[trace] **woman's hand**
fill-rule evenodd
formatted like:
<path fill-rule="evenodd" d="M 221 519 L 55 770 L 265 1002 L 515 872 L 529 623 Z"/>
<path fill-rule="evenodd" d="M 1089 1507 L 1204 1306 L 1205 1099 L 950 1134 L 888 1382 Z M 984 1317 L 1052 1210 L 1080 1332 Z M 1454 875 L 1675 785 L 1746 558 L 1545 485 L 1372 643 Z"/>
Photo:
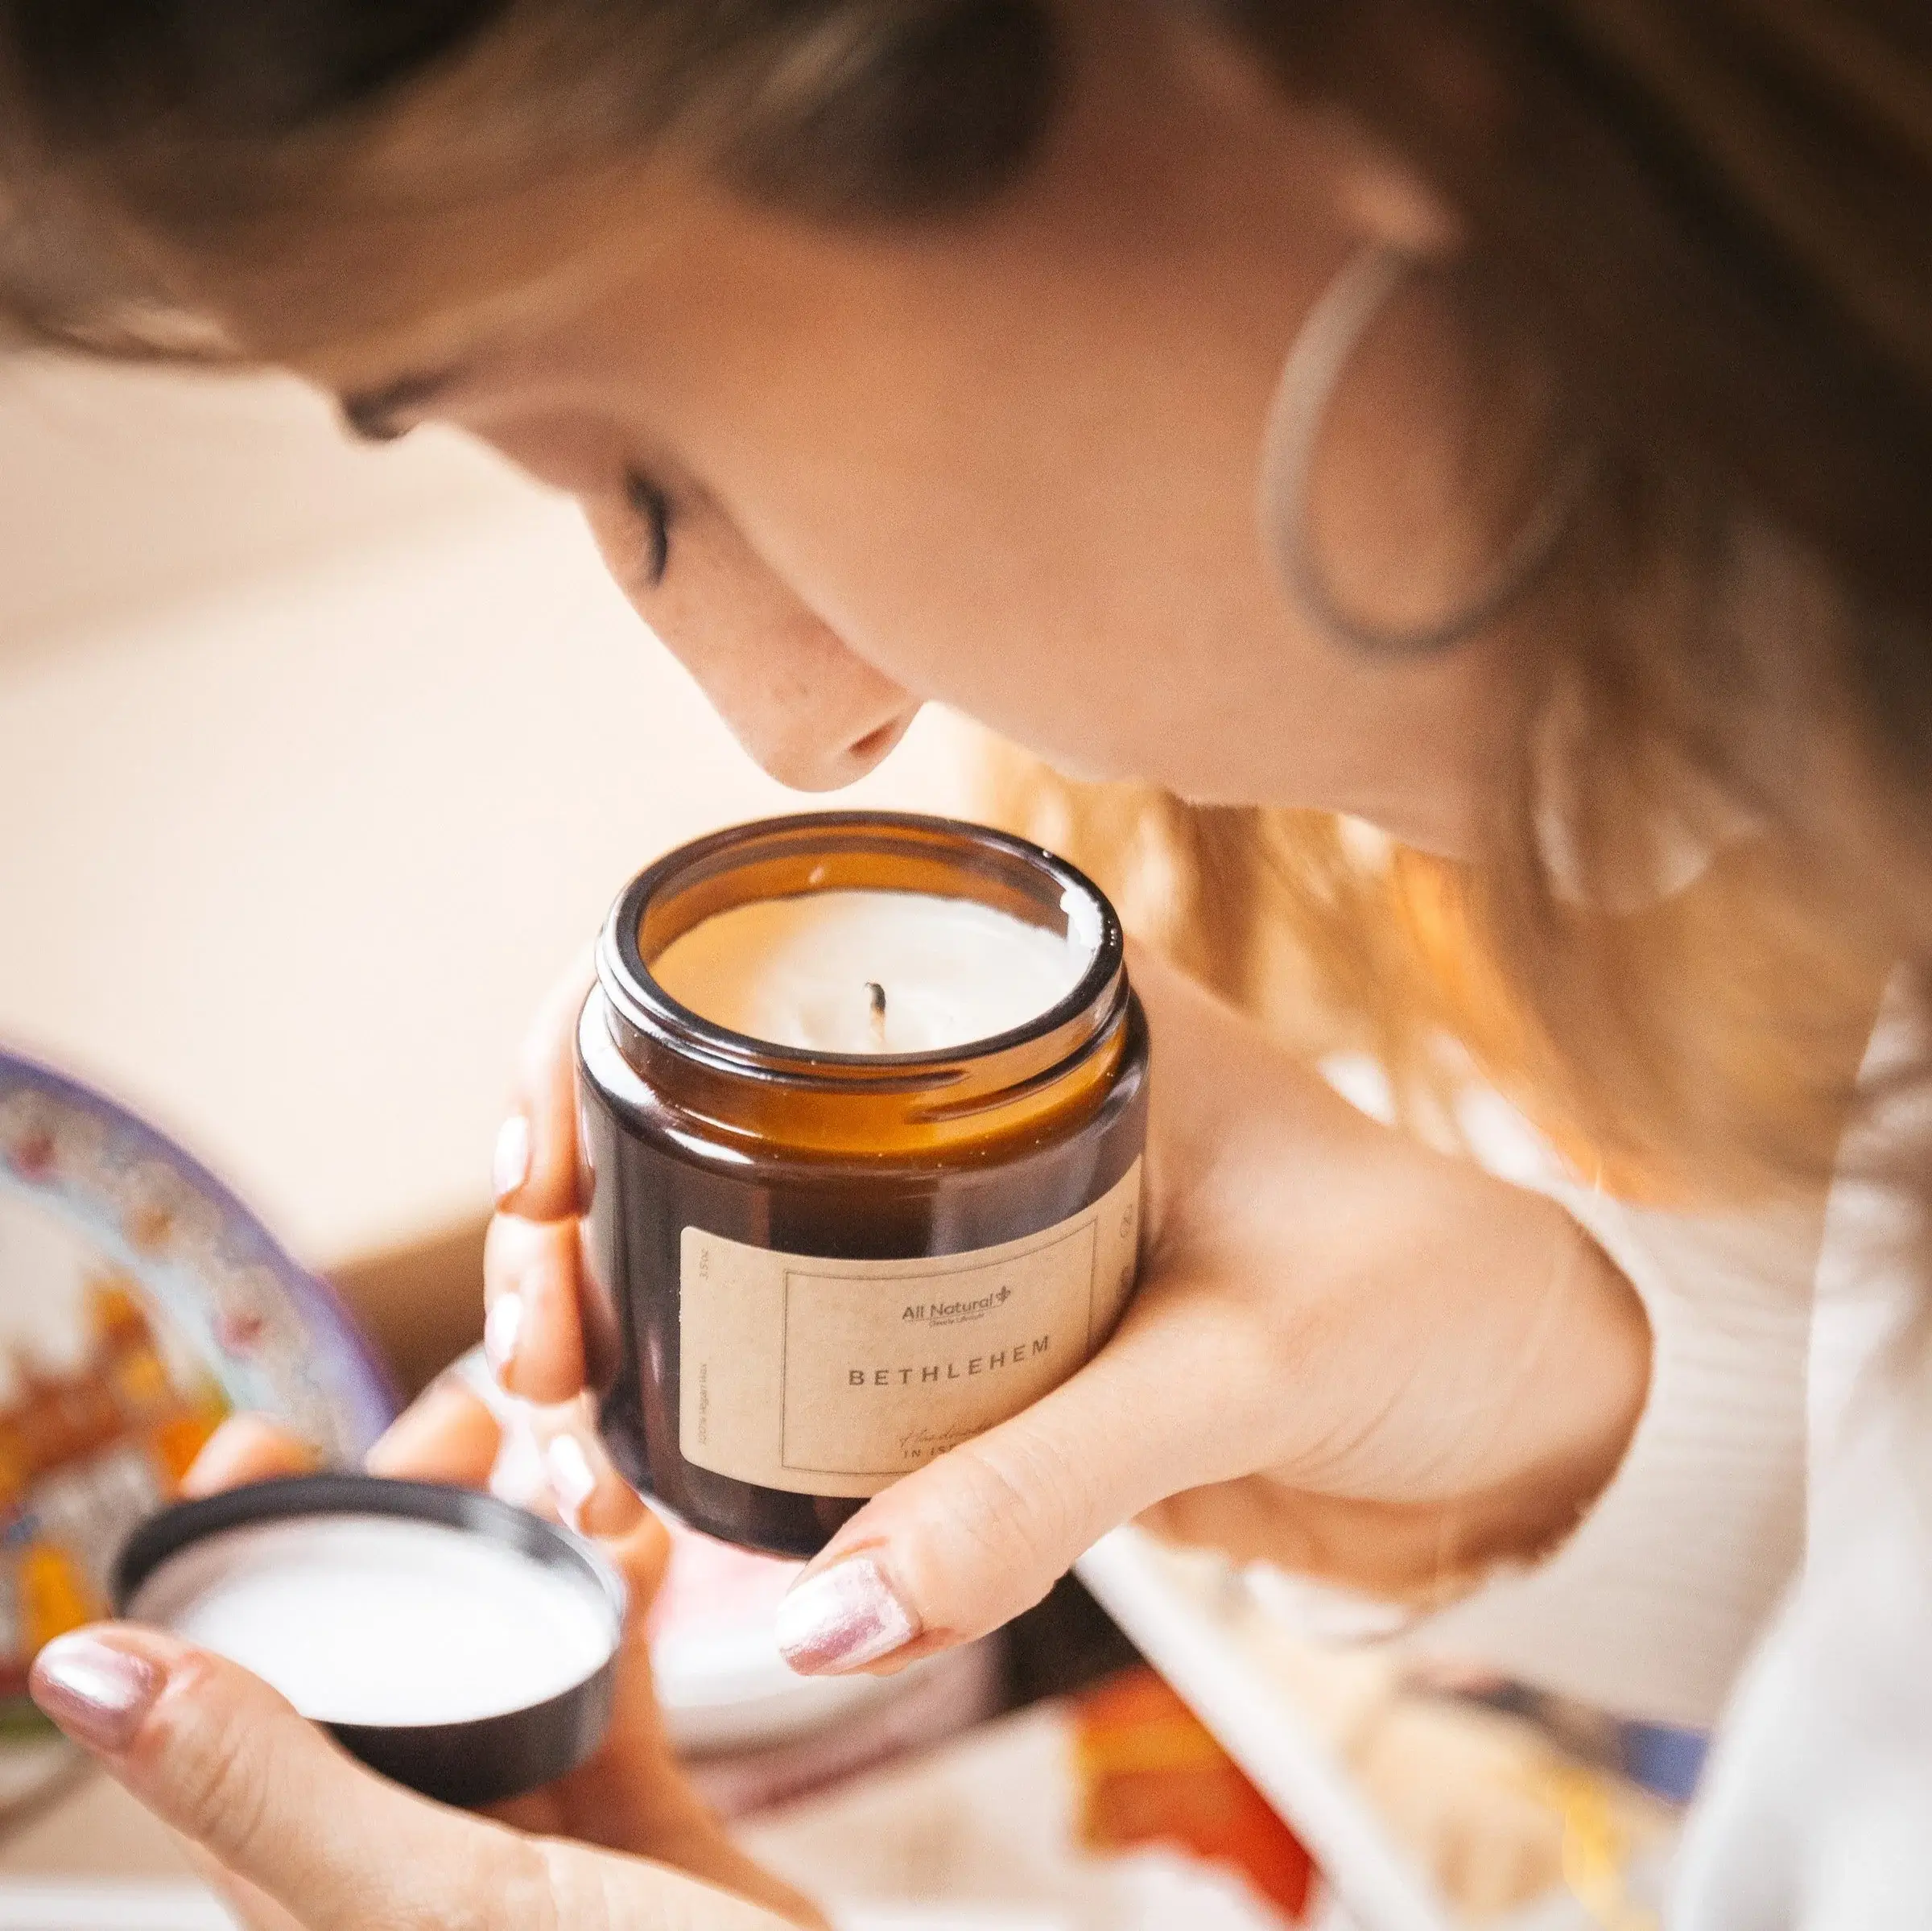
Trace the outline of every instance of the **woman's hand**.
<path fill-rule="evenodd" d="M 594 1453 L 572 1436 L 551 1458 L 568 1511 L 625 1574 L 632 1602 L 609 1739 L 592 1760 L 550 1787 L 495 1808 L 486 1822 L 418 1797 L 357 1765 L 258 1678 L 169 1636 L 134 1627 L 104 1626 L 61 1639 L 42 1652 L 32 1682 L 40 1706 L 140 1801 L 187 1839 L 200 1867 L 257 1931 L 461 1925 L 518 1931 L 531 1925 L 682 1925 L 700 1931 L 778 1931 L 781 1925 L 823 1925 L 814 1908 L 737 1851 L 678 1771 L 654 1697 L 643 1621 L 669 1553 L 666 1532 Z M 371 1470 L 385 1475 L 477 1484 L 486 1479 L 497 1450 L 497 1426 L 475 1396 L 452 1379 L 430 1391 L 371 1454 Z M 313 1466 L 305 1447 L 255 1418 L 241 1418 L 217 1434 L 189 1477 L 190 1489 L 204 1493 Z"/>
<path fill-rule="evenodd" d="M 1167 1533 L 1418 1604 L 1443 1599 L 1497 1560 L 1538 1554 L 1562 1537 L 1610 1478 L 1625 1450 L 1649 1385 L 1649 1326 L 1634 1291 L 1558 1205 L 1370 1121 L 1252 1025 L 1155 958 L 1138 955 L 1133 970 L 1153 1027 L 1155 1064 L 1150 1149 L 1149 1238 L 1139 1289 L 1117 1334 L 1091 1364 L 1026 1412 L 897 1482 L 847 1524 L 787 1599 L 780 1638 L 795 1668 L 886 1668 L 985 1632 L 1030 1605 L 1107 1529 L 1139 1516 Z M 579 1294 L 573 1031 L 586 980 L 576 976 L 552 996 L 530 1040 L 517 1109 L 498 1145 L 499 1212 L 487 1247 L 488 1343 L 497 1372 L 512 1391 L 543 1401 L 570 1397 L 585 1378 Z"/>

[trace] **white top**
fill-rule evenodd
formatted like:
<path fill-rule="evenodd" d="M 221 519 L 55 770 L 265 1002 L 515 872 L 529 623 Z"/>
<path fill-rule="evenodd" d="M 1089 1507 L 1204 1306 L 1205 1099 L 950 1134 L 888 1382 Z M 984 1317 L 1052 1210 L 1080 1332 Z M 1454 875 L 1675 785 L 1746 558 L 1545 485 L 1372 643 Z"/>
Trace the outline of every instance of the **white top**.
<path fill-rule="evenodd" d="M 1517 1676 L 1639 1718 L 1720 1728 L 1718 1744 L 1681 1854 L 1671 1931 L 1888 1931 L 1932 1924 L 1932 1349 L 1899 1345 L 1924 1292 L 1910 1214 L 1897 1198 L 1845 1174 L 1869 1146 L 1925 1141 L 1932 1103 L 1893 1102 L 1847 1157 L 1824 1211 L 1710 1219 L 1646 1211 L 1497 1161 L 1563 1202 L 1637 1286 L 1654 1327 L 1653 1388 L 1624 1463 L 1576 1533 L 1541 1566 L 1501 1577 L 1415 1632 L 1424 1644 L 1483 1657 Z M 1903 1029 L 1895 1016 L 1882 1025 L 1867 1062 L 1868 1082 L 1898 1058 Z"/>

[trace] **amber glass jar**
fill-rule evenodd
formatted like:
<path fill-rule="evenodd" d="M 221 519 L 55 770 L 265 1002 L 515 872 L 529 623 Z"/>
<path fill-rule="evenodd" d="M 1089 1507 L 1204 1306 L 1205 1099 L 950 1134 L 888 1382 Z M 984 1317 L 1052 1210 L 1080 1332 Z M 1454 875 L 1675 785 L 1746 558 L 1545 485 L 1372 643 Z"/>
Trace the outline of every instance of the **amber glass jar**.
<path fill-rule="evenodd" d="M 751 823 L 692 843 L 649 868 L 621 896 L 607 924 L 579 1034 L 590 1340 L 604 1436 L 623 1474 L 704 1532 L 771 1553 L 809 1556 L 872 1494 L 937 1454 L 1022 1408 L 1076 1370 L 1108 1335 L 1133 1286 L 1150 1067 L 1146 1022 L 1127 979 L 1119 921 L 1097 887 L 1045 850 L 976 825 L 902 815 L 830 813 Z M 753 902 L 837 891 L 963 899 L 1092 948 L 1071 991 L 1021 1026 L 940 1052 L 852 1054 L 805 1050 L 724 1029 L 672 998 L 652 976 L 652 963 L 704 920 Z"/>

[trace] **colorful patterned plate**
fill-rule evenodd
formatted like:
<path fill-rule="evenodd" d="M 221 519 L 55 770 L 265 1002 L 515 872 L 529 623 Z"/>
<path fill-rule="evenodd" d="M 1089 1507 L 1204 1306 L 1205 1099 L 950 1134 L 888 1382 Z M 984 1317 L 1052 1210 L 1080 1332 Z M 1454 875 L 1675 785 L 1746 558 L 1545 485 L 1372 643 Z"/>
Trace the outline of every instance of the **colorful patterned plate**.
<path fill-rule="evenodd" d="M 25 1697 L 26 1670 L 42 1642 L 105 1612 L 107 1567 L 130 1527 L 171 1496 L 183 1473 L 221 1417 L 239 1408 L 274 1413 L 336 1461 L 357 1459 L 395 1412 L 392 1389 L 371 1351 L 328 1289 L 293 1261 L 229 1190 L 166 1137 L 101 1095 L 36 1062 L 0 1052 L 0 1808 L 23 1800 L 60 1772 L 65 1752 Z"/>

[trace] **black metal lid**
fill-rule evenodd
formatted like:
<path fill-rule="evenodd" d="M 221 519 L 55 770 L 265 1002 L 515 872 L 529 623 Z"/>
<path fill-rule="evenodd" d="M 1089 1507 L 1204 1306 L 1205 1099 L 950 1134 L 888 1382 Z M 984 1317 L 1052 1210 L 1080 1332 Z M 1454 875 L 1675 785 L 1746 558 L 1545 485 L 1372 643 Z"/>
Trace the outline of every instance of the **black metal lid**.
<path fill-rule="evenodd" d="M 365 1764 L 428 1797 L 465 1807 L 494 1803 L 547 1784 L 583 1763 L 601 1744 L 610 1721 L 627 1602 L 626 1586 L 613 1566 L 586 1540 L 549 1521 L 476 1491 L 352 1474 L 329 1474 L 266 1481 L 169 1508 L 137 1528 L 116 1559 L 113 1582 L 116 1611 L 125 1615 L 141 1588 L 173 1558 L 192 1545 L 234 1529 L 308 1516 L 369 1516 L 416 1520 L 483 1537 L 544 1567 L 563 1570 L 594 1588 L 611 1612 L 612 1645 L 605 1663 L 581 1681 L 546 1701 L 520 1709 L 442 1723 L 383 1725 L 325 1722 L 323 1727 Z"/>

